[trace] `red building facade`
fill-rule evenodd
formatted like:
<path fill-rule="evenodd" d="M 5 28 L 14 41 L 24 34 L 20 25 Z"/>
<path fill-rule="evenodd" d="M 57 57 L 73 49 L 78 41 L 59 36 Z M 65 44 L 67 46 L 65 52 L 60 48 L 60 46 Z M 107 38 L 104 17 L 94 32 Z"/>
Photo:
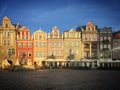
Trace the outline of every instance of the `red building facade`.
<path fill-rule="evenodd" d="M 113 44 L 112 55 L 112 59 L 115 60 L 120 60 L 120 30 L 118 31 L 113 33 Z"/>
<path fill-rule="evenodd" d="M 33 65 L 34 61 L 33 59 L 34 55 L 34 51 L 32 50 L 34 50 L 33 39 L 31 33 L 30 35 L 30 31 L 26 26 L 22 26 L 24 27 L 20 28 L 17 34 L 16 47 L 16 58 L 19 62 L 20 64 L 22 60 L 24 57 L 25 64 L 29 65 Z"/>

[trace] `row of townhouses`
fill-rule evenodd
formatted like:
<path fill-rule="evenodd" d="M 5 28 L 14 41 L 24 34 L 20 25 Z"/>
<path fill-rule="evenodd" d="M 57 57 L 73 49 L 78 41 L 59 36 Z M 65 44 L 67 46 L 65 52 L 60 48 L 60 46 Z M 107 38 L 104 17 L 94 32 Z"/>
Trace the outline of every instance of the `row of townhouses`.
<path fill-rule="evenodd" d="M 105 27 L 103 28 L 98 29 L 97 25 L 95 23 L 91 22 L 89 22 L 85 25 L 84 26 L 80 26 L 76 29 L 65 30 L 62 34 L 57 26 L 55 26 L 53 27 L 51 32 L 49 33 L 46 32 L 42 30 L 38 30 L 31 34 L 29 28 L 25 26 L 21 26 L 18 22 L 18 24 L 12 24 L 12 23 L 11 19 L 6 16 L 2 19 L 2 23 L 0 26 L 0 58 L 1 62 L 4 58 L 10 59 L 15 63 L 18 59 L 19 63 L 24 58 L 27 65 L 32 65 L 35 63 L 41 63 L 42 60 L 48 59 L 52 58 L 56 60 L 57 59 L 65 59 L 63 60 L 71 59 L 80 60 L 85 59 L 89 59 L 108 58 L 112 58 L 113 60 L 120 59 L 120 46 L 120 31 L 114 32 L 113 33 L 112 28 Z"/>

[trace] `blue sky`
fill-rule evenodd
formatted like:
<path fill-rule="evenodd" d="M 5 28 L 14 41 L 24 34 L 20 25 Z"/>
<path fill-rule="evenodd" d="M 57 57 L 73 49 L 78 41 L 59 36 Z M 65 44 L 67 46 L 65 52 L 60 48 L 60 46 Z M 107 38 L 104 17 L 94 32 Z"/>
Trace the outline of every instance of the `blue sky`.
<path fill-rule="evenodd" d="M 53 26 L 58 26 L 61 32 L 62 32 L 65 30 L 69 30 L 72 28 L 76 29 L 76 27 L 83 25 L 90 21 L 94 22 L 100 28 L 105 26 L 112 27 L 114 31 L 115 30 L 120 30 L 120 4 L 119 0 L 0 0 L 0 22 L 1 24 L 1 19 L 5 16 L 7 16 L 11 18 L 13 24 L 15 24 L 19 22 L 22 26 L 26 26 L 31 30 L 31 34 L 32 33 L 40 28 L 47 32 L 51 32 Z"/>

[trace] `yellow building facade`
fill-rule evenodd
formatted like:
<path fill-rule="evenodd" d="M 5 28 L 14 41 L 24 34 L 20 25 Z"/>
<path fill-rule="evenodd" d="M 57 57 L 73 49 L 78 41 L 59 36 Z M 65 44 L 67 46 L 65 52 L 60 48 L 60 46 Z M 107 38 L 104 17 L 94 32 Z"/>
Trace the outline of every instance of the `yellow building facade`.
<path fill-rule="evenodd" d="M 34 39 L 34 61 L 36 65 L 41 66 L 42 64 L 42 60 L 45 60 L 47 57 L 47 33 L 42 30 L 37 30 L 36 33 L 35 31 L 33 35 Z"/>
<path fill-rule="evenodd" d="M 73 54 L 74 55 L 74 59 L 78 59 L 77 60 L 81 59 L 82 54 L 81 49 L 82 48 L 81 45 L 81 32 L 80 31 L 76 31 L 73 29 L 72 29 L 68 31 L 64 31 L 64 59 L 67 59 L 70 54 Z"/>
<path fill-rule="evenodd" d="M 16 37 L 17 25 L 13 25 L 11 19 L 6 16 L 2 19 L 2 24 L 0 26 L 0 51 L 1 49 L 0 54 L 0 61 L 4 59 L 11 59 L 13 62 L 14 64 L 16 60 L 15 54 L 16 48 Z"/>
<path fill-rule="evenodd" d="M 88 22 L 86 25 L 86 27 L 84 31 L 82 33 L 82 54 L 83 52 L 82 57 L 83 58 L 97 58 L 98 56 L 98 33 L 96 25 L 92 22 Z"/>

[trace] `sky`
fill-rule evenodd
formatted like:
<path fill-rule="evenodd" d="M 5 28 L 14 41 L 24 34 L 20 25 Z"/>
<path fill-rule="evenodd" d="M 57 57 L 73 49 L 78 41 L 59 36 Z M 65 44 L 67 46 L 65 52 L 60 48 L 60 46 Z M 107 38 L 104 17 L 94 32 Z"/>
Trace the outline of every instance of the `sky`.
<path fill-rule="evenodd" d="M 60 32 L 63 32 L 65 30 L 69 30 L 72 28 L 76 29 L 79 26 L 86 25 L 87 22 L 93 22 L 99 27 L 97 28 L 102 28 L 106 26 L 108 27 L 112 27 L 113 30 L 120 30 L 120 4 L 119 0 L 0 0 L 0 25 L 2 20 L 2 19 L 4 16 L 8 16 L 12 21 L 13 24 L 17 24 L 19 22 L 22 26 L 26 26 L 30 29 L 31 33 L 32 33 L 40 29 L 41 29 L 47 32 L 51 32 L 51 31 L 54 26 L 58 26 L 60 30 Z"/>

